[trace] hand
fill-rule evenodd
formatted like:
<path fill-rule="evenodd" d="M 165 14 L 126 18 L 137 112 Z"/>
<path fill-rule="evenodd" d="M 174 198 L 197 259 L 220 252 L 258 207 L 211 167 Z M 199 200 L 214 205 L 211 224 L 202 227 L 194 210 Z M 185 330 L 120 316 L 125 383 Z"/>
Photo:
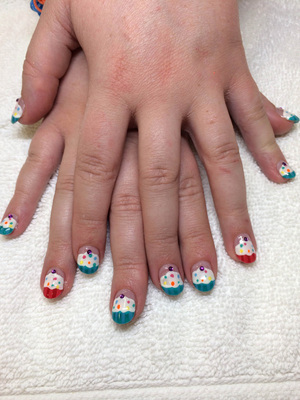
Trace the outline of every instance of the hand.
<path fill-rule="evenodd" d="M 244 233 L 255 242 L 247 208 L 245 186 L 241 162 L 230 117 L 237 123 L 248 146 L 264 173 L 274 182 L 282 183 L 286 180 L 278 173 L 279 165 L 286 161 L 275 141 L 273 130 L 265 111 L 261 97 L 247 67 L 240 35 L 236 2 L 217 0 L 213 2 L 201 1 L 179 2 L 175 8 L 173 2 L 165 1 L 162 6 L 157 2 L 142 4 L 137 1 L 125 4 L 87 1 L 84 10 L 80 1 L 47 2 L 29 49 L 24 68 L 23 100 L 26 106 L 22 122 L 27 123 L 35 121 L 51 108 L 58 85 L 58 79 L 66 72 L 71 56 L 70 49 L 75 49 L 80 42 L 87 57 L 90 79 L 87 104 L 80 134 L 75 175 L 74 219 L 73 226 L 73 249 L 75 257 L 81 247 L 91 243 L 103 255 L 105 245 L 106 219 L 113 189 L 120 165 L 127 127 L 139 129 L 139 154 L 140 188 L 147 255 L 153 282 L 158 285 L 159 268 L 172 263 L 182 270 L 178 240 L 178 197 L 180 158 L 180 134 L 182 129 L 190 133 L 208 175 L 227 251 L 233 259 L 247 261 L 245 257 L 236 254 L 236 247 Z M 282 125 L 290 126 L 290 122 L 281 120 Z"/>

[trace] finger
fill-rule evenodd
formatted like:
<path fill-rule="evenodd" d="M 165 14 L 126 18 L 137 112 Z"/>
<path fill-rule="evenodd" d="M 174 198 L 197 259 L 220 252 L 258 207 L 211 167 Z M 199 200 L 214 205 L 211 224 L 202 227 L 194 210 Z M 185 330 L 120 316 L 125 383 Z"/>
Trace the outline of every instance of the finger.
<path fill-rule="evenodd" d="M 104 254 L 106 235 L 107 217 L 114 185 L 119 169 L 130 113 L 120 101 L 109 95 L 101 96 L 96 92 L 91 94 L 90 100 L 87 105 L 78 148 L 75 176 L 75 186 L 73 220 L 73 247 L 74 255 L 80 261 L 85 254 L 81 250 L 91 246 L 98 253 L 100 262 Z M 93 263 L 82 268 L 79 261 L 78 266 L 83 273 L 94 273 L 99 268 Z"/>
<path fill-rule="evenodd" d="M 153 111 L 149 109 L 141 110 L 137 116 L 137 122 L 139 130 L 139 149 L 140 191 L 143 214 L 145 241 L 148 263 L 152 280 L 155 285 L 162 288 L 168 295 L 178 295 L 183 289 L 183 273 L 178 242 L 178 218 L 179 206 L 178 197 L 180 158 L 180 131 L 181 121 L 173 115 L 180 115 L 165 109 L 161 106 L 159 113 L 157 108 Z"/>
<path fill-rule="evenodd" d="M 73 49 L 78 48 L 78 44 L 70 33 L 72 30 L 70 20 L 69 10 L 64 1 L 59 0 L 54 2 L 46 2 L 41 16 L 28 48 L 23 68 L 23 79 L 21 96 L 17 101 L 12 117 L 13 124 L 19 120 L 24 124 L 31 124 L 37 121 L 46 115 L 51 109 L 57 93 L 60 78 L 64 75 L 69 65 Z"/>
<path fill-rule="evenodd" d="M 232 85 L 229 92 L 227 104 L 231 115 L 238 126 L 249 149 L 265 175 L 271 180 L 277 183 L 284 183 L 288 179 L 294 177 L 296 173 L 288 174 L 281 174 L 283 163 L 287 164 L 286 160 L 275 140 L 274 133 L 271 125 L 264 108 L 261 96 L 251 75 L 237 79 Z M 291 171 L 293 169 L 288 167 Z"/>
<path fill-rule="evenodd" d="M 63 139 L 56 127 L 45 120 L 33 138 L 30 146 L 27 159 L 19 174 L 17 181 L 14 195 L 9 204 L 5 212 L 3 221 L 0 225 L 0 234 L 6 235 L 10 234 L 12 238 L 21 235 L 25 230 L 29 224 L 37 207 L 39 201 L 51 176 L 56 169 L 61 159 L 64 143 Z"/>
<path fill-rule="evenodd" d="M 114 273 L 111 292 L 111 302 L 112 316 L 114 321 L 119 324 L 123 324 L 135 319 L 142 313 L 144 306 L 146 297 L 148 280 L 148 273 L 143 235 L 143 227 L 141 207 L 138 188 L 138 166 L 137 143 L 137 132 L 130 132 L 126 141 L 123 160 L 113 194 L 110 215 L 110 228 L 111 246 L 114 268 Z"/>
<path fill-rule="evenodd" d="M 71 232 L 72 224 L 73 189 L 75 164 L 77 149 L 77 134 L 69 138 L 60 168 L 56 188 L 51 215 L 49 241 L 46 255 L 40 281 L 42 291 L 45 297 L 51 299 L 66 296 L 72 288 L 76 270 L 76 264 L 73 257 Z"/>
<path fill-rule="evenodd" d="M 280 136 L 290 131 L 294 125 L 299 122 L 299 118 L 296 115 L 289 112 L 280 107 L 280 108 L 277 107 L 272 103 L 261 93 L 260 94 L 264 108 L 272 127 L 275 136 Z"/>
<path fill-rule="evenodd" d="M 236 260 L 249 263 L 255 261 L 256 256 L 255 249 L 252 245 L 252 241 L 255 247 L 255 242 L 247 207 L 245 182 L 241 160 L 232 124 L 223 99 L 221 92 L 211 93 L 208 99 L 207 95 L 205 104 L 197 104 L 190 118 L 193 135 L 193 139 L 198 152 L 202 159 L 207 172 L 213 197 L 223 236 L 226 249 L 229 255 Z M 247 258 L 241 257 L 242 253 L 238 253 L 238 246 L 240 242 L 240 237 L 246 237 L 249 245 L 245 246 L 247 253 Z"/>
<path fill-rule="evenodd" d="M 188 281 L 192 284 L 201 292 L 207 292 L 213 289 L 217 275 L 217 258 L 207 214 L 205 200 L 201 180 L 197 163 L 188 143 L 186 139 L 182 138 L 181 143 L 181 158 L 180 179 L 179 198 L 180 202 L 179 213 L 179 231 L 180 247 L 185 275 Z"/>

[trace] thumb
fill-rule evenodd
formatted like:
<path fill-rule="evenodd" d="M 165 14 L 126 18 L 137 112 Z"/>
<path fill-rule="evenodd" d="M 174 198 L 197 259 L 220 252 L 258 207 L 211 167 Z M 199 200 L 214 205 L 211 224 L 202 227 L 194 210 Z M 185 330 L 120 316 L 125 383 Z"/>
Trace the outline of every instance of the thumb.
<path fill-rule="evenodd" d="M 79 46 L 72 32 L 69 8 L 66 0 L 46 1 L 41 16 L 30 43 L 27 52 L 23 67 L 22 86 L 21 97 L 17 99 L 17 102 L 11 119 L 12 123 L 19 121 L 24 124 L 31 124 L 36 122 L 47 114 L 51 109 L 57 93 L 60 78 L 65 74 L 70 62 L 73 50 Z"/>

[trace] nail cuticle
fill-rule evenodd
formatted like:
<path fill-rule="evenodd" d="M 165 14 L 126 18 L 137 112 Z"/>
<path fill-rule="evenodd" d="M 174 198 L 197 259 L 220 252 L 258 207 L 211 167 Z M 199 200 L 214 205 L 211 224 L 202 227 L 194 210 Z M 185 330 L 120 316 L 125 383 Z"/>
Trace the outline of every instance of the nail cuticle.
<path fill-rule="evenodd" d="M 277 165 L 278 171 L 282 178 L 287 179 L 292 179 L 296 177 L 296 173 L 290 165 L 285 161 L 280 161 Z"/>
<path fill-rule="evenodd" d="M 99 255 L 99 250 L 92 246 L 84 246 L 80 248 L 78 252 L 77 263 L 79 270 L 85 274 L 91 274 L 95 273 L 98 269 L 100 264 Z"/>
<path fill-rule="evenodd" d="M 54 268 L 50 270 L 49 270 L 45 277 L 43 293 L 45 297 L 49 299 L 53 299 L 56 298 L 62 294 L 64 286 L 64 275 L 62 271 L 57 269 L 58 268 Z"/>
<path fill-rule="evenodd" d="M 256 252 L 253 244 L 249 235 L 247 234 L 240 234 L 235 240 L 235 253 L 239 260 L 243 262 L 244 263 L 253 263 L 256 259 Z"/>
<path fill-rule="evenodd" d="M 13 214 L 9 214 L 8 216 L 4 218 L 2 222 L 0 224 L 0 234 L 3 235 L 10 235 L 14 231 L 17 226 L 17 217 Z"/>
<path fill-rule="evenodd" d="M 162 288 L 165 293 L 171 296 L 175 296 L 179 294 L 183 291 L 184 285 L 178 269 L 175 265 L 171 264 L 166 264 L 160 268 L 159 274 L 160 278 L 160 284 Z"/>
<path fill-rule="evenodd" d="M 210 291 L 214 288 L 215 282 L 215 277 L 211 267 L 210 263 L 209 263 L 205 261 L 202 261 L 197 263 L 191 268 L 192 274 L 192 278 L 195 288 L 201 292 L 206 292 Z"/>
<path fill-rule="evenodd" d="M 124 289 L 117 292 L 115 296 L 112 308 L 112 318 L 115 323 L 122 325 L 129 323 L 134 317 L 136 309 L 136 303 L 135 296 L 133 292 L 127 289 Z"/>
<path fill-rule="evenodd" d="M 25 108 L 25 104 L 22 98 L 18 98 L 17 100 L 16 98 L 16 104 L 12 114 L 11 121 L 14 124 L 21 118 L 24 112 Z"/>

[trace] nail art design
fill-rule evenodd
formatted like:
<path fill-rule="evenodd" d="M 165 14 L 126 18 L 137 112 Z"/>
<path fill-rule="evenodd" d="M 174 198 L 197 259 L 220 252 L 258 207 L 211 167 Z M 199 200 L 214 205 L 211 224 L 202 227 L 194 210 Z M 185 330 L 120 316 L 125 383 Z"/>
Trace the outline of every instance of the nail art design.
<path fill-rule="evenodd" d="M 279 170 L 279 172 L 283 178 L 287 179 L 291 179 L 295 178 L 296 174 L 294 170 L 290 167 L 288 163 L 284 162 L 282 162 L 278 165 L 280 165 Z"/>
<path fill-rule="evenodd" d="M 99 266 L 99 255 L 97 254 L 97 250 L 94 248 L 84 247 L 79 250 L 79 254 L 77 259 L 77 263 L 78 267 L 83 273 L 88 274 L 92 274 L 96 272 L 98 270 Z"/>
<path fill-rule="evenodd" d="M 0 234 L 3 235 L 7 235 L 11 234 L 14 230 L 17 224 L 17 222 L 15 218 L 14 218 L 12 214 L 9 214 L 8 217 L 4 218 L 4 219 L 0 224 Z"/>
<path fill-rule="evenodd" d="M 19 98 L 15 100 L 17 102 L 13 111 L 12 118 L 11 116 L 11 121 L 13 124 L 17 122 L 21 117 L 23 113 L 25 108 L 25 104 L 22 98 Z"/>
<path fill-rule="evenodd" d="M 213 289 L 213 288 L 215 284 L 215 277 L 213 272 L 210 268 L 210 264 L 207 262 L 202 262 L 195 264 L 192 268 L 192 277 L 193 283 L 196 288 L 197 289 L 202 292 L 207 292 Z"/>
<path fill-rule="evenodd" d="M 176 295 L 180 294 L 183 290 L 184 286 L 183 282 L 176 266 L 172 265 L 166 265 L 161 268 L 160 273 L 161 277 L 160 278 L 160 283 L 162 288 L 166 294 L 171 295 Z"/>
<path fill-rule="evenodd" d="M 59 275 L 55 269 L 53 269 L 46 275 L 44 285 L 44 289 L 43 293 L 46 298 L 52 299 L 58 297 L 62 292 L 63 291 L 64 279 L 61 275 Z"/>
<path fill-rule="evenodd" d="M 113 304 L 112 313 L 112 317 L 114 321 L 118 324 L 125 324 L 131 321 L 133 318 L 135 314 L 135 300 L 131 298 L 126 296 L 124 293 L 122 293 L 116 297 Z"/>
<path fill-rule="evenodd" d="M 276 109 L 281 117 L 286 119 L 294 123 L 298 123 L 299 122 L 299 118 L 296 115 L 289 112 L 280 107 Z"/>
<path fill-rule="evenodd" d="M 254 247 L 250 238 L 247 234 L 241 234 L 243 235 L 238 236 L 236 240 L 235 241 L 235 252 L 237 256 L 242 262 L 247 263 L 251 263 L 255 261 L 256 259 L 256 253 Z"/>

